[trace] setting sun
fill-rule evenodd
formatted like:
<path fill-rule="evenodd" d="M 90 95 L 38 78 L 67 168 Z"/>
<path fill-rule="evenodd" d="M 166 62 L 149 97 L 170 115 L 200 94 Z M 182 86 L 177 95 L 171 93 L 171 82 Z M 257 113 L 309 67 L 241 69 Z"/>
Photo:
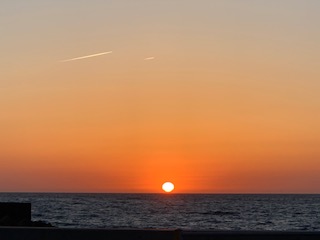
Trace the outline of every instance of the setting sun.
<path fill-rule="evenodd" d="M 166 182 L 162 185 L 162 189 L 166 192 L 168 193 L 173 191 L 174 187 L 174 184 L 170 182 Z"/>

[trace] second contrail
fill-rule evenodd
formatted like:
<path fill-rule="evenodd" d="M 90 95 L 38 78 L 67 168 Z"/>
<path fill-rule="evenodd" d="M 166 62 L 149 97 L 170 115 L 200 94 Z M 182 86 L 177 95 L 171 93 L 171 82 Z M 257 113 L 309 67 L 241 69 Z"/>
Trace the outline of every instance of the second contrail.
<path fill-rule="evenodd" d="M 60 61 L 62 62 L 66 62 L 78 60 L 84 59 L 88 58 L 95 57 L 108 54 L 112 53 L 112 51 L 107 51 L 109 52 L 105 52 L 93 54 L 79 57 L 68 59 Z"/>

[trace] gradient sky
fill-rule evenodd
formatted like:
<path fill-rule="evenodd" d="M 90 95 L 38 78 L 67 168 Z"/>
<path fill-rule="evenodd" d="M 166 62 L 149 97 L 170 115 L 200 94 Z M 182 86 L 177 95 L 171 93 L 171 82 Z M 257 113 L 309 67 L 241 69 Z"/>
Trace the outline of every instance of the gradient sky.
<path fill-rule="evenodd" d="M 320 193 L 320 0 L 199 0 L 89 0 L 1 0 L 0 8 L 0 191 L 68 192 L 161 192 L 162 183 L 169 180 L 176 184 L 176 193 Z M 109 51 L 113 53 L 85 59 L 61 62 L 65 60 Z"/>

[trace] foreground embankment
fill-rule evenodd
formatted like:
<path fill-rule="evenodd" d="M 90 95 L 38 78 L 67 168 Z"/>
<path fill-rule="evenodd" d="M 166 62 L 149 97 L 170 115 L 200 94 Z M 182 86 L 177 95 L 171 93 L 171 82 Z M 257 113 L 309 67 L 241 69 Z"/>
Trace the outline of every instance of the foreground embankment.
<path fill-rule="evenodd" d="M 286 240 L 311 240 L 320 239 L 320 232 L 295 232 L 255 231 L 191 231 L 169 230 L 149 230 L 103 229 L 78 229 L 56 228 L 17 227 L 0 227 L 0 240 L 23 240 L 27 239 L 34 240 L 83 240 L 87 239 L 94 240 L 154 240 L 232 240 L 276 240 L 281 239 Z"/>

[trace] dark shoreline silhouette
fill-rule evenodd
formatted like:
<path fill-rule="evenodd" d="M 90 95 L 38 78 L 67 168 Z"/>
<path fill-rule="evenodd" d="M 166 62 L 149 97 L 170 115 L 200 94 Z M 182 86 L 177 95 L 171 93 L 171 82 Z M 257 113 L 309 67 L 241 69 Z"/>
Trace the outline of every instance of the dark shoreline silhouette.
<path fill-rule="evenodd" d="M 31 218 L 31 203 L 24 203 L 6 202 L 2 202 L 4 203 L 0 203 L 0 226 L 29 227 L 54 227 L 49 223 L 47 223 L 43 221 L 32 221 Z"/>

